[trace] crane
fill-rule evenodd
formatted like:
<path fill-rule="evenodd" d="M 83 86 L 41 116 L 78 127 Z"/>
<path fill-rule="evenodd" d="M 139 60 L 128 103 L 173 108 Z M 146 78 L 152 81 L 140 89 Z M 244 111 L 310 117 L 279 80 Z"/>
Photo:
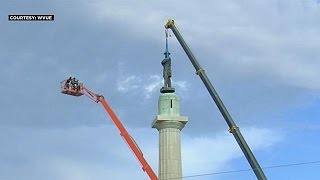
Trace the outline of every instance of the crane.
<path fill-rule="evenodd" d="M 200 76 L 201 79 L 208 91 L 221 113 L 229 127 L 229 132 L 232 133 L 237 142 L 248 161 L 256 176 L 259 180 L 265 180 L 267 179 L 258 162 L 249 147 L 241 133 L 238 126 L 236 125 L 219 96 L 217 92 L 214 88 L 210 81 L 205 72 L 201 67 L 197 60 L 186 43 L 175 25 L 174 21 L 173 19 L 169 19 L 165 25 L 165 29 L 171 29 L 174 34 L 194 67 L 196 71 L 196 74 Z"/>
<path fill-rule="evenodd" d="M 83 87 L 83 83 L 79 83 L 75 78 L 69 78 L 61 82 L 61 93 L 74 96 L 80 96 L 84 95 L 88 97 L 92 100 L 97 103 L 100 103 L 109 116 L 112 121 L 119 131 L 124 140 L 132 151 L 133 153 L 140 163 L 144 172 L 146 172 L 146 173 L 150 179 L 151 180 L 158 180 L 157 176 L 156 175 L 152 169 L 143 156 L 143 155 L 138 146 L 123 125 L 106 101 L 102 95 L 99 95 L 94 93 L 84 86 Z"/>

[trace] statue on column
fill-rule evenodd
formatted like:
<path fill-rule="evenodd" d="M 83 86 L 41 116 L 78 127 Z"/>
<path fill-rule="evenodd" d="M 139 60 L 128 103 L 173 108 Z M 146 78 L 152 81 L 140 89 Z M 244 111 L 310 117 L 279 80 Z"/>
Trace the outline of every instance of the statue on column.
<path fill-rule="evenodd" d="M 161 63 L 163 67 L 163 71 L 164 85 L 163 87 L 171 87 L 171 75 L 172 77 L 171 70 L 171 59 L 169 56 L 168 58 L 164 58 Z"/>
<path fill-rule="evenodd" d="M 170 54 L 168 50 L 168 44 L 167 39 L 168 35 L 166 30 L 166 52 L 164 53 L 165 57 L 162 61 L 161 63 L 163 67 L 163 72 L 164 84 L 162 88 L 160 90 L 161 93 L 171 93 L 175 92 L 175 89 L 171 87 L 171 79 L 172 75 L 171 66 L 171 58 L 169 56 Z"/>

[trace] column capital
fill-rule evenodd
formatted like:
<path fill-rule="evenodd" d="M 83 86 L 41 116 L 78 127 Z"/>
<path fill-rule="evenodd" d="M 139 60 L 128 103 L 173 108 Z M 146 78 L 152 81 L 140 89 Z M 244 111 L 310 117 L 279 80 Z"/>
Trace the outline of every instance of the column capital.
<path fill-rule="evenodd" d="M 188 121 L 188 118 L 184 116 L 171 116 L 157 115 L 153 122 L 152 123 L 152 128 L 157 128 L 158 131 L 165 128 L 173 128 L 181 130 L 185 125 Z"/>

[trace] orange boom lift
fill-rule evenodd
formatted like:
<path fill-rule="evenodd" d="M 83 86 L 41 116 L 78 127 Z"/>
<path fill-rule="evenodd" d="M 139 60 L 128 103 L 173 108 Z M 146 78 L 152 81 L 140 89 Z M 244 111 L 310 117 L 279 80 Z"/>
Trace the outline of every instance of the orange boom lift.
<path fill-rule="evenodd" d="M 94 93 L 85 87 L 74 78 L 70 78 L 61 82 L 61 92 L 64 94 L 75 96 L 80 96 L 85 95 L 95 102 L 100 103 L 108 114 L 112 121 L 119 131 L 121 135 L 133 153 L 140 163 L 144 172 L 148 173 L 147 174 L 151 180 L 158 180 L 157 176 L 156 175 L 152 169 L 143 156 L 143 155 L 137 144 L 136 144 L 134 140 L 127 131 L 115 114 L 102 95 L 99 95 Z"/>

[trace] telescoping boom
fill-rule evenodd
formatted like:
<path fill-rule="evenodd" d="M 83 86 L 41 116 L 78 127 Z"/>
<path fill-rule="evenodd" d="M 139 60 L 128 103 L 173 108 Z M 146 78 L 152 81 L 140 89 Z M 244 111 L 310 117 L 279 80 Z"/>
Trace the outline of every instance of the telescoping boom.
<path fill-rule="evenodd" d="M 229 127 L 229 132 L 232 133 L 244 154 L 248 161 L 256 176 L 259 180 L 265 180 L 267 179 L 258 162 L 249 147 L 241 133 L 239 129 L 233 120 L 231 116 L 227 110 L 207 76 L 205 72 L 201 67 L 197 60 L 184 40 L 174 23 L 174 20 L 170 19 L 169 19 L 165 25 L 166 30 L 167 29 L 171 29 L 174 34 L 187 55 L 194 67 L 196 71 L 196 74 L 200 76 L 201 79 L 208 91 L 217 106 L 228 125 Z"/>
<path fill-rule="evenodd" d="M 95 102 L 101 104 L 109 116 L 112 121 L 119 131 L 124 140 L 128 145 L 131 150 L 140 163 L 144 172 L 146 172 L 150 179 L 153 180 L 158 180 L 157 176 L 156 175 L 143 156 L 143 155 L 138 146 L 115 114 L 102 95 L 99 95 L 94 93 L 85 87 L 74 78 L 70 78 L 61 82 L 61 93 L 66 94 L 74 96 L 80 96 L 85 95 L 91 99 Z"/>

